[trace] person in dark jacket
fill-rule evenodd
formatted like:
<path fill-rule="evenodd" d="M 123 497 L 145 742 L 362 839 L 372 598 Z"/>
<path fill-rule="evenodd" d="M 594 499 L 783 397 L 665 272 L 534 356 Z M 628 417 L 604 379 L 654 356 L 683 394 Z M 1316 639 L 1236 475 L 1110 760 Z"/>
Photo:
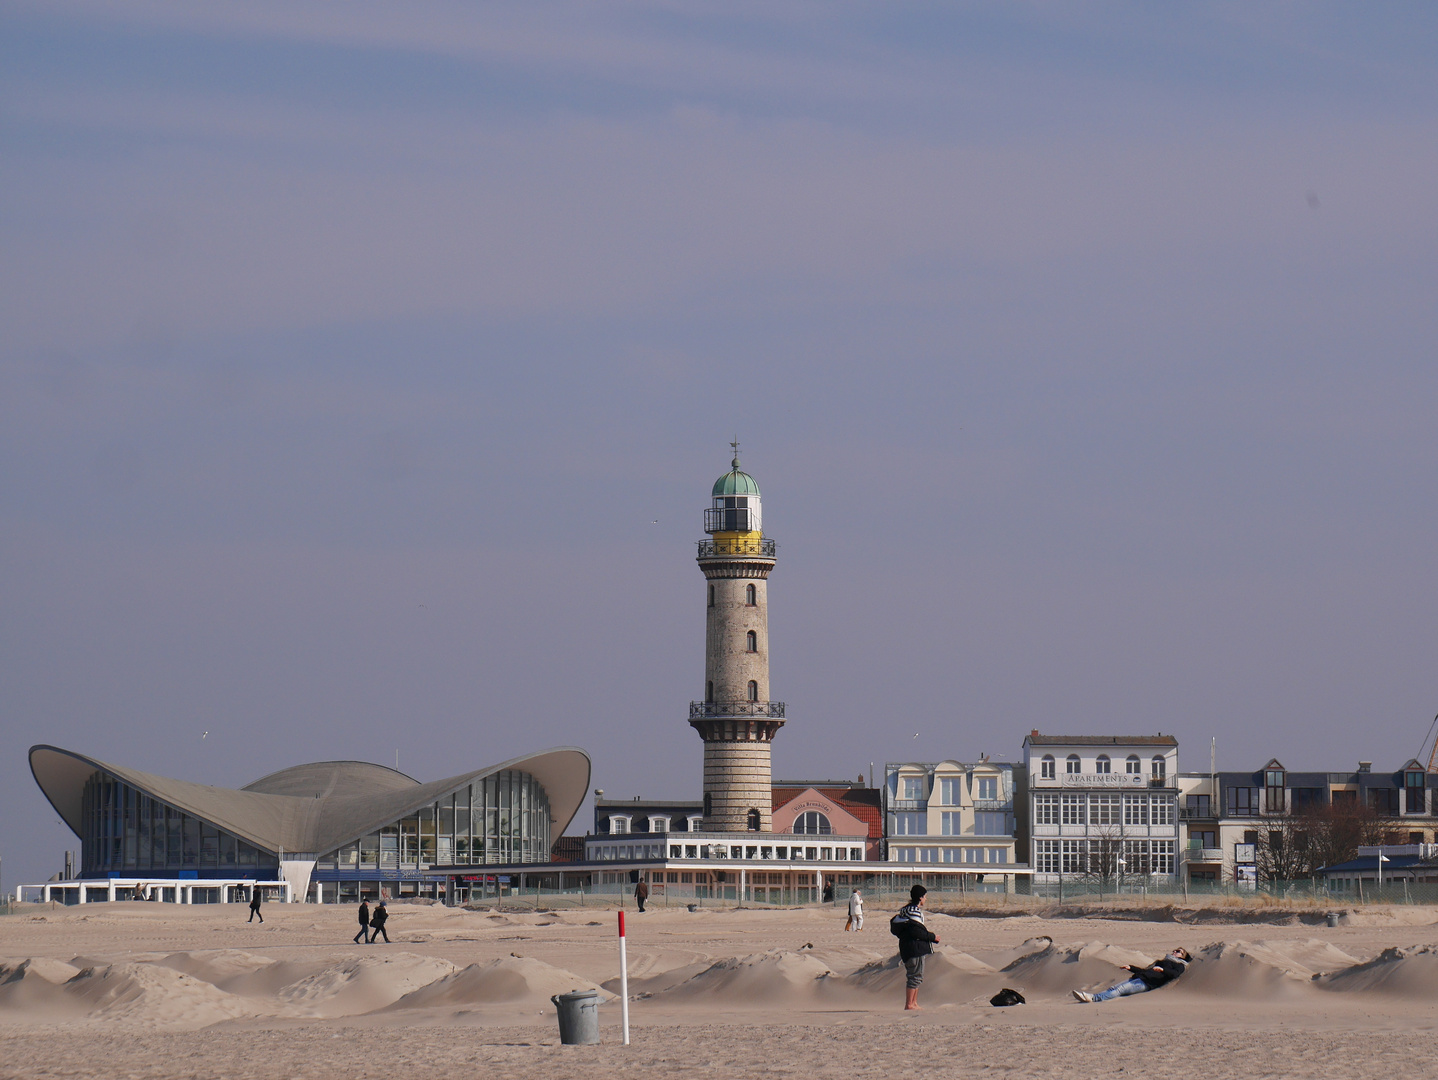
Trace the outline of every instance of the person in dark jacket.
<path fill-rule="evenodd" d="M 361 902 L 358 913 L 359 931 L 353 939 L 355 943 L 367 943 L 369 939 L 370 911 L 367 898 L 363 898 Z"/>
<path fill-rule="evenodd" d="M 635 895 L 639 912 L 645 912 L 645 904 L 649 895 L 649 886 L 647 882 L 641 878 L 636 886 Z"/>
<path fill-rule="evenodd" d="M 1183 974 L 1192 957 L 1184 948 L 1176 948 L 1164 957 L 1145 967 L 1130 965 L 1126 969 L 1133 973 L 1133 977 L 1100 992 L 1073 991 L 1073 997 L 1080 1002 L 1093 1003 L 1145 992 L 1159 988 L 1177 979 Z"/>
<path fill-rule="evenodd" d="M 369 942 L 374 943 L 382 934 L 386 943 L 390 943 L 385 926 L 388 916 L 385 900 L 380 899 L 370 918 L 370 924 L 371 930 Z"/>
<path fill-rule="evenodd" d="M 247 922 L 253 922 L 257 915 L 261 924 L 264 920 L 261 911 L 261 901 L 262 903 L 261 891 L 258 886 L 253 886 L 251 890 L 251 898 L 249 904 L 249 908 L 250 916 Z"/>
<path fill-rule="evenodd" d="M 916 884 L 911 887 L 911 900 L 891 921 L 899 937 L 899 954 L 906 971 L 906 987 L 905 1010 L 916 1010 L 920 1008 L 917 1002 L 918 989 L 923 980 L 925 957 L 932 953 L 932 945 L 939 942 L 939 937 L 927 929 L 923 908 L 927 889 L 922 885 Z"/>

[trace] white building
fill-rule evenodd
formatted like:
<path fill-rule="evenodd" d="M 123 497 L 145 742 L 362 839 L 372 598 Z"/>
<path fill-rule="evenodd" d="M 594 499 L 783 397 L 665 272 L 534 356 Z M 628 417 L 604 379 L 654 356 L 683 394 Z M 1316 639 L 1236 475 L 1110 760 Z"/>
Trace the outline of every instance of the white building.
<path fill-rule="evenodd" d="M 1045 736 L 1036 730 L 1023 740 L 1028 783 L 1028 829 L 1035 886 L 1070 881 L 1111 888 L 1131 886 L 1148 881 L 1173 882 L 1178 845 L 1177 778 L 1177 740 L 1171 736 Z"/>
<path fill-rule="evenodd" d="M 970 764 L 949 760 L 936 763 L 888 763 L 885 767 L 885 824 L 889 861 L 902 863 L 962 864 L 981 874 L 985 868 L 1015 863 L 1015 782 L 1013 765 L 985 760 Z"/>

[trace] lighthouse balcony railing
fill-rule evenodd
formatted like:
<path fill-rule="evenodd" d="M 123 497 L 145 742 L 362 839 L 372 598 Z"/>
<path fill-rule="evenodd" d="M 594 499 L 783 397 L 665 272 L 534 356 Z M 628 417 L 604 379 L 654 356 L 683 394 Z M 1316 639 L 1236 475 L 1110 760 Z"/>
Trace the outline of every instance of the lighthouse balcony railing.
<path fill-rule="evenodd" d="M 785 703 L 772 701 L 755 702 L 740 701 L 690 702 L 690 720 L 732 717 L 757 717 L 779 719 L 785 718 Z"/>
<path fill-rule="evenodd" d="M 773 539 L 763 538 L 752 539 L 735 538 L 731 539 L 715 539 L 698 541 L 698 558 L 746 557 L 757 557 L 774 558 L 776 554 L 776 544 Z"/>

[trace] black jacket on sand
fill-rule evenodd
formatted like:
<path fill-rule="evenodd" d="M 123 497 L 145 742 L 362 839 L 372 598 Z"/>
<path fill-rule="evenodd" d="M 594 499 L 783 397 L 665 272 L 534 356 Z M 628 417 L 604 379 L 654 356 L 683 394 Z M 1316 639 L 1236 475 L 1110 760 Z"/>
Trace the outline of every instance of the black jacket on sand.
<path fill-rule="evenodd" d="M 900 931 L 899 936 L 899 954 L 901 958 L 907 960 L 932 953 L 932 945 L 938 937 L 926 928 L 923 910 L 916 904 L 908 904 L 892 920 Z"/>
<path fill-rule="evenodd" d="M 1155 989 L 1174 981 L 1186 971 L 1187 963 L 1181 959 L 1165 956 L 1146 968 L 1130 965 L 1128 969 L 1145 983 L 1149 989 Z"/>

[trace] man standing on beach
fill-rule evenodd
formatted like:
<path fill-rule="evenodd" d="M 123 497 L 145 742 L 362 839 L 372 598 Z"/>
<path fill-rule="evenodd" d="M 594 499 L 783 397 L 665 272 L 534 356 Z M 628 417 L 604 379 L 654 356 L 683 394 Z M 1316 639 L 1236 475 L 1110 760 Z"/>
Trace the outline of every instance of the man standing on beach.
<path fill-rule="evenodd" d="M 257 915 L 262 924 L 264 920 L 261 911 L 261 904 L 262 900 L 260 888 L 256 885 L 251 887 L 251 896 L 249 904 L 250 917 L 246 922 L 253 922 Z"/>
<path fill-rule="evenodd" d="M 385 927 L 388 917 L 385 899 L 381 898 L 371 916 L 370 923 L 371 930 L 369 942 L 374 943 L 382 934 L 386 943 L 390 943 Z"/>
<path fill-rule="evenodd" d="M 358 913 L 359 931 L 353 939 L 355 943 L 361 943 L 362 938 L 364 943 L 368 943 L 369 938 L 370 912 L 367 898 L 362 898 Z"/>
<path fill-rule="evenodd" d="M 920 1008 L 917 1002 L 918 989 L 923 980 L 925 957 L 932 953 L 932 945 L 939 942 L 939 938 L 927 929 L 923 907 L 927 890 L 922 884 L 916 884 L 911 887 L 911 901 L 891 919 L 891 930 L 899 939 L 899 951 L 906 973 L 906 989 L 905 1010 L 916 1010 Z"/>
<path fill-rule="evenodd" d="M 861 930 L 863 925 L 863 905 L 861 891 L 856 887 L 852 892 L 848 906 L 848 914 L 849 918 L 847 928 L 856 931 Z"/>
<path fill-rule="evenodd" d="M 649 887 L 647 882 L 641 877 L 636 887 L 635 894 L 639 912 L 643 913 L 645 910 L 645 904 L 649 895 Z"/>
<path fill-rule="evenodd" d="M 1073 991 L 1073 997 L 1080 1002 L 1093 1003 L 1145 992 L 1164 986 L 1180 977 L 1191 960 L 1191 955 L 1184 948 L 1176 948 L 1164 957 L 1145 967 L 1130 965 L 1126 969 L 1133 973 L 1133 977 L 1100 992 Z"/>

